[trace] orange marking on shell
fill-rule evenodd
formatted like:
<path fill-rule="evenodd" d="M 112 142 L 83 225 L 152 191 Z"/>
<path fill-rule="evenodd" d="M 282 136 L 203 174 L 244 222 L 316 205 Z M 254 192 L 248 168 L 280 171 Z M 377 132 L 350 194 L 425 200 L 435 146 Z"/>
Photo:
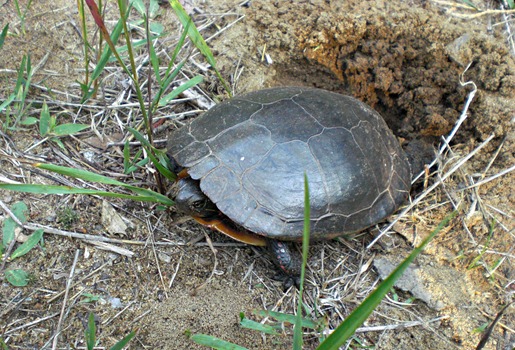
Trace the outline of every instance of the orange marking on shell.
<path fill-rule="evenodd" d="M 188 169 L 184 168 L 186 169 L 182 169 L 177 175 L 177 177 L 176 181 L 180 179 L 181 179 L 189 177 L 188 170 Z"/>

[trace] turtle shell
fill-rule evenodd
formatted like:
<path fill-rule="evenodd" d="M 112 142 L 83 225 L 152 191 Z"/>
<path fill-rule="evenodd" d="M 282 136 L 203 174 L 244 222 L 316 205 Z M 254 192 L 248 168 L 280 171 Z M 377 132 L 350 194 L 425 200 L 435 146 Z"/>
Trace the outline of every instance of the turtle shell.
<path fill-rule="evenodd" d="M 298 240 L 302 238 L 304 214 L 304 173 L 307 173 L 311 205 L 311 239 L 323 239 L 358 232 L 382 220 L 396 210 L 406 200 L 410 187 L 410 167 L 404 153 L 397 140 L 381 116 L 367 105 L 351 97 L 319 89 L 299 87 L 279 87 L 254 92 L 239 96 L 217 105 L 184 127 L 170 134 L 167 154 L 188 171 L 190 177 L 199 181 L 201 189 L 231 221 L 252 232 L 278 240 Z"/>

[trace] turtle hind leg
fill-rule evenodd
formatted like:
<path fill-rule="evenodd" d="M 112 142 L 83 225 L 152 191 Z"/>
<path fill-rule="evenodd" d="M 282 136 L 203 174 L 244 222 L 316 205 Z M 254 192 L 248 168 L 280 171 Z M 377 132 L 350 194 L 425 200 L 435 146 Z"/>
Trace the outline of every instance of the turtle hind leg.
<path fill-rule="evenodd" d="M 274 279 L 282 281 L 285 290 L 294 285 L 298 287 L 300 286 L 301 265 L 301 256 L 296 252 L 292 250 L 291 243 L 270 239 L 266 241 L 268 249 L 273 261 L 280 269 L 280 274 L 274 276 Z"/>

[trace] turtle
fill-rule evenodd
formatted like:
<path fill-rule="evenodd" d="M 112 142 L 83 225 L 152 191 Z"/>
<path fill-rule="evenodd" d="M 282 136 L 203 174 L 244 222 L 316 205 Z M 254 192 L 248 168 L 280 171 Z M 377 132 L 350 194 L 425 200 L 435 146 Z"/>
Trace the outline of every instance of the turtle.
<path fill-rule="evenodd" d="M 168 136 L 167 153 L 178 175 L 170 194 L 178 210 L 190 215 L 200 223 L 247 244 L 268 247 L 273 260 L 283 272 L 286 285 L 298 280 L 300 273 L 300 256 L 293 254 L 289 242 L 301 241 L 304 221 L 304 174 L 307 175 L 310 192 L 310 241 L 326 240 L 345 235 L 352 236 L 382 221 L 404 203 L 409 194 L 411 183 L 410 165 L 400 144 L 380 114 L 364 103 L 352 97 L 321 89 L 306 87 L 276 87 L 256 91 L 234 97 L 215 106 L 185 126 L 175 130 Z"/>

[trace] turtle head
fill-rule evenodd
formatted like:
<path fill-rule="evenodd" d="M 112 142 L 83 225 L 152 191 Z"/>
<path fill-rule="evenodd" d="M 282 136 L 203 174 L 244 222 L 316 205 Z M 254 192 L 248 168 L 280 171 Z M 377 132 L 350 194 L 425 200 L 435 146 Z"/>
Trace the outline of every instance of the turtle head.
<path fill-rule="evenodd" d="M 173 184 L 171 191 L 172 198 L 175 202 L 177 208 L 184 213 L 193 217 L 204 218 L 210 218 L 218 215 L 219 211 L 215 205 L 200 189 L 199 182 L 188 177 L 180 179 Z"/>

